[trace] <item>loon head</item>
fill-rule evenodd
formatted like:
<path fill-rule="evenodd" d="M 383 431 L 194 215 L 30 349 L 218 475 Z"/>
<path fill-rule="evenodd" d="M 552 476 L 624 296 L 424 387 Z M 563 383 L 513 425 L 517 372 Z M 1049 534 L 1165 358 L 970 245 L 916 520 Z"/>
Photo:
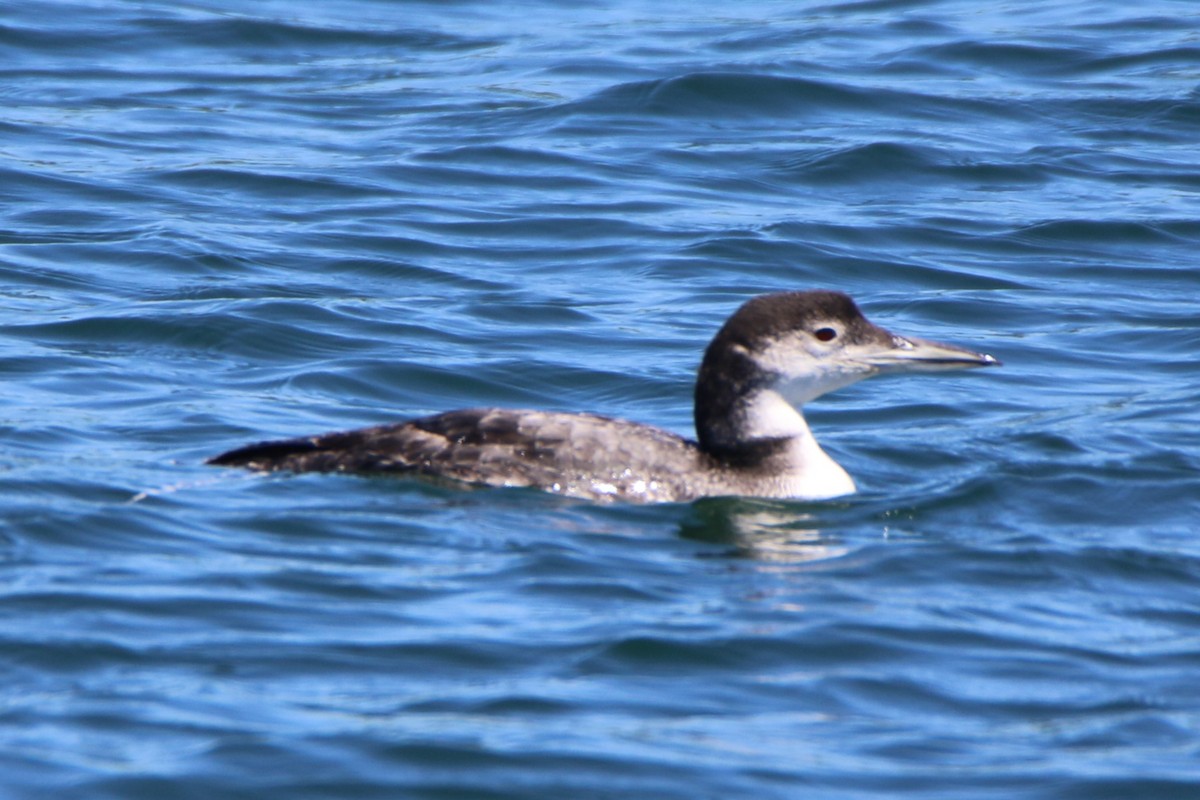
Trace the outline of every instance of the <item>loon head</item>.
<path fill-rule="evenodd" d="M 795 410 L 810 400 L 873 375 L 915 372 L 931 372 L 999 365 L 997 358 L 955 346 L 894 334 L 868 321 L 848 295 L 832 291 L 803 291 L 762 295 L 747 302 L 724 324 L 707 349 L 697 378 L 695 412 L 697 431 L 701 446 L 711 450 L 736 448 L 754 440 L 794 435 L 787 425 L 804 426 L 798 412 L 774 413 L 776 408 L 785 404 Z"/>

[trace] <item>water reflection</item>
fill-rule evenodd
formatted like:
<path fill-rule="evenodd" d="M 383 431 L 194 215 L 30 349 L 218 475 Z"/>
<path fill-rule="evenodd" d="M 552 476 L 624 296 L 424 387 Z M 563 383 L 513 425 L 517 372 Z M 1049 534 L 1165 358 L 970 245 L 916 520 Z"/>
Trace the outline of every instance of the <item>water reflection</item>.
<path fill-rule="evenodd" d="M 817 517 L 803 503 L 743 498 L 712 498 L 694 502 L 679 527 L 680 536 L 687 539 L 728 546 L 726 555 L 782 562 L 802 562 L 834 558 L 844 555 L 848 548 L 836 537 L 822 531 L 817 526 Z"/>

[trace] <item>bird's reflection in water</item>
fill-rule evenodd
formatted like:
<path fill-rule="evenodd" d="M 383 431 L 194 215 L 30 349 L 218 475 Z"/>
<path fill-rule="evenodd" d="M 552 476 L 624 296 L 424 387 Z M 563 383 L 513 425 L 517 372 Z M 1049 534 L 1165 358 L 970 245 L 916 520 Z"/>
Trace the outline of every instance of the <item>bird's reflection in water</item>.
<path fill-rule="evenodd" d="M 679 527 L 682 538 L 728 546 L 725 556 L 752 558 L 780 562 L 803 562 L 841 557 L 848 548 L 816 527 L 818 518 L 805 510 L 805 504 L 795 502 L 744 498 L 712 498 L 695 501 Z"/>

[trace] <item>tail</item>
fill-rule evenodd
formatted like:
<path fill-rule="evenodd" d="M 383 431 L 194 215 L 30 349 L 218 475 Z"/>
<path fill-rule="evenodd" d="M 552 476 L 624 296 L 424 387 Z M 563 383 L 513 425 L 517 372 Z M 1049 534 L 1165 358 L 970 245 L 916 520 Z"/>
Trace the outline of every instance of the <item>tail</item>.
<path fill-rule="evenodd" d="M 240 467 L 263 471 L 286 470 L 295 470 L 303 463 L 326 451 L 313 440 L 306 438 L 261 442 L 234 449 L 208 459 L 205 463 L 209 465 L 228 467 Z M 314 469 L 310 466 L 305 469 Z"/>
<path fill-rule="evenodd" d="M 209 459 L 206 463 L 215 466 L 240 467 L 261 471 L 322 472 L 388 472 L 413 470 L 414 466 L 404 453 L 407 425 L 398 424 L 299 438 L 261 442 L 231 450 Z"/>

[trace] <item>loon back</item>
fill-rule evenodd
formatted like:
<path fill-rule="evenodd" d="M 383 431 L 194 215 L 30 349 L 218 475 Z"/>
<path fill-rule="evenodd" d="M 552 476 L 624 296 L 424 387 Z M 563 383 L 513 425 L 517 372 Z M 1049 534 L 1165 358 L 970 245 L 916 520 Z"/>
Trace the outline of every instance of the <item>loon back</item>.
<path fill-rule="evenodd" d="M 301 438 L 263 442 L 232 450 L 207 461 L 212 465 L 250 468 L 261 471 L 380 473 L 410 473 L 437 476 L 490 486 L 531 487 L 575 497 L 648 501 L 688 499 L 706 493 L 688 477 L 704 474 L 708 459 L 693 442 L 655 427 L 596 415 L 488 408 L 452 411 L 395 424 Z"/>

